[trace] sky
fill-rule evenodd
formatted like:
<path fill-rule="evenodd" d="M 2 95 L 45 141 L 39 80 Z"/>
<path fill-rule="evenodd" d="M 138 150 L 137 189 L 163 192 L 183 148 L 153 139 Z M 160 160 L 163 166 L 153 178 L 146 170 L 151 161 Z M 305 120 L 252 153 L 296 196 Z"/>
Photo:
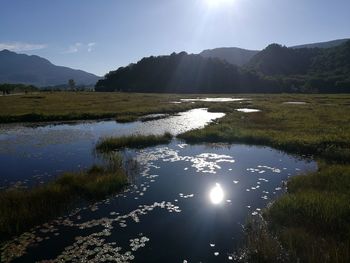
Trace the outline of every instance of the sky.
<path fill-rule="evenodd" d="M 198 53 L 205 49 L 221 47 L 239 47 L 248 49 L 261 50 L 272 42 L 289 46 L 345 38 L 350 38 L 350 0 L 176 0 L 0 0 L 0 50 L 5 48 L 20 53 L 39 55 L 48 59 L 55 64 L 84 70 L 102 76 L 110 71 L 137 61 L 144 57 L 155 55 L 165 55 L 176 52 Z"/>

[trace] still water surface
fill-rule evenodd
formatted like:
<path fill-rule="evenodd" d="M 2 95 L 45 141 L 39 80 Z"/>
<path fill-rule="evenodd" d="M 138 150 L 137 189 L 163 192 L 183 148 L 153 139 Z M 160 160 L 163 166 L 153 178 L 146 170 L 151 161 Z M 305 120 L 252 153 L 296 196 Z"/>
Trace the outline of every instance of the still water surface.
<path fill-rule="evenodd" d="M 2 255 L 16 254 L 20 256 L 14 262 L 32 262 L 44 260 L 82 262 L 86 261 L 95 262 L 107 261 L 126 262 L 232 262 L 235 249 L 241 245 L 243 235 L 242 226 L 248 216 L 257 216 L 266 205 L 283 192 L 283 182 L 290 176 L 316 169 L 315 162 L 286 154 L 268 147 L 262 147 L 242 145 L 226 145 L 210 144 L 188 145 L 174 139 L 169 145 L 163 145 L 142 150 L 128 150 L 123 154 L 138 161 L 140 167 L 132 185 L 124 192 L 96 204 L 78 209 L 70 214 L 39 227 L 11 242 Z M 142 123 L 120 124 L 105 122 L 81 124 L 19 129 L 18 134 L 10 132 L 2 135 L 15 141 L 22 136 L 17 143 L 8 146 L 13 152 L 1 152 L 0 162 L 8 177 L 17 176 L 19 180 L 33 181 L 31 176 L 25 177 L 16 171 L 30 172 L 34 169 L 53 174 L 59 170 L 79 169 L 99 160 L 91 152 L 96 141 L 102 136 L 116 134 L 126 134 Z M 73 131 L 66 140 L 43 143 L 36 144 L 35 138 L 39 139 L 40 129 L 57 132 Z M 202 113 L 208 117 L 205 123 L 187 121 L 180 127 L 189 127 L 195 122 L 199 127 L 220 116 L 212 116 Z M 173 133 L 182 132 L 185 128 L 172 127 L 167 123 Z M 120 125 L 131 129 L 113 128 L 108 130 L 109 125 Z M 15 167 L 18 160 L 28 160 L 19 167 Z M 167 119 L 153 121 L 158 126 Z M 74 135 L 75 130 L 79 131 L 79 136 Z M 19 155 L 22 151 L 29 155 Z M 150 127 L 152 122 L 146 122 Z"/>
<path fill-rule="evenodd" d="M 204 109 L 193 109 L 167 118 L 144 122 L 140 121 L 128 123 L 119 123 L 115 121 L 88 122 L 65 124 L 55 124 L 40 126 L 6 125 L 0 126 L 0 163 L 1 167 L 0 184 L 2 188 L 13 185 L 20 186 L 29 186 L 41 184 L 60 174 L 64 171 L 75 171 L 88 168 L 95 163 L 99 163 L 101 160 L 93 154 L 93 149 L 100 138 L 110 136 L 118 136 L 134 134 L 162 134 L 169 132 L 175 135 L 194 129 L 201 128 L 213 121 L 224 116 L 224 113 L 211 113 Z"/>

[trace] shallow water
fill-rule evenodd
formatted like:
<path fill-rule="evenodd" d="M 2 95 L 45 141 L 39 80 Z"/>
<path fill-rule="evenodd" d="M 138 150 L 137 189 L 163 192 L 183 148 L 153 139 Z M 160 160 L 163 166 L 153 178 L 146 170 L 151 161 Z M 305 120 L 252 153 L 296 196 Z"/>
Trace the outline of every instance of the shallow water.
<path fill-rule="evenodd" d="M 246 113 L 253 113 L 262 111 L 258 109 L 244 108 L 240 108 L 235 110 L 241 112 Z"/>
<path fill-rule="evenodd" d="M 257 216 L 270 201 L 283 193 L 283 181 L 296 174 L 316 169 L 315 163 L 291 156 L 270 148 L 242 145 L 226 145 L 204 144 L 190 146 L 175 140 L 171 144 L 138 151 L 129 151 L 126 155 L 135 157 L 140 165 L 140 173 L 134 184 L 124 193 L 115 196 L 97 204 L 78 210 L 70 215 L 34 230 L 11 244 L 8 249 L 15 251 L 19 243 L 28 252 L 17 260 L 20 262 L 32 262 L 37 260 L 60 259 L 70 260 L 77 256 L 76 260 L 81 260 L 88 255 L 97 262 L 104 256 L 109 255 L 124 262 L 180 262 L 231 262 L 235 248 L 241 245 L 243 234 L 242 227 L 248 215 Z"/>
<path fill-rule="evenodd" d="M 292 101 L 288 102 L 284 102 L 283 104 L 296 105 L 303 105 L 307 104 L 307 102 L 299 101 Z"/>
<path fill-rule="evenodd" d="M 242 226 L 248 216 L 258 216 L 262 209 L 275 198 L 283 193 L 283 182 L 291 176 L 318 168 L 315 162 L 286 154 L 268 147 L 262 147 L 242 145 L 209 144 L 187 145 L 174 139 L 170 144 L 139 150 L 129 150 L 124 152 L 125 156 L 137 160 L 140 169 L 133 180 L 133 184 L 124 192 L 95 204 L 75 210 L 70 214 L 38 227 L 13 240 L 0 251 L 2 260 L 14 260 L 14 262 L 32 262 L 45 260 L 80 262 L 86 261 L 95 262 L 120 260 L 116 262 L 228 262 L 232 261 L 234 250 L 241 245 L 243 235 Z M 90 122 L 32 127 L 25 127 L 16 125 L 4 126 L 0 134 L 0 146 L 1 182 L 3 187 L 14 184 L 28 186 L 43 183 L 65 171 L 71 171 L 83 169 L 103 160 L 93 154 L 94 145 L 102 136 L 123 135 L 137 132 L 145 134 L 161 133 L 168 131 L 177 134 L 191 129 L 203 127 L 211 121 L 224 115 L 219 113 L 209 113 L 204 109 L 196 109 L 167 118 L 152 121 L 121 124 L 112 121 Z"/>
<path fill-rule="evenodd" d="M 117 136 L 133 134 L 162 134 L 167 131 L 175 135 L 194 129 L 202 128 L 209 123 L 214 120 L 224 116 L 224 113 L 213 113 L 209 112 L 205 109 L 193 109 L 167 118 L 143 122 L 139 121 L 130 123 L 118 123 L 114 121 L 84 122 L 80 123 L 62 124 L 57 125 L 53 124 L 33 127 L 25 127 L 22 125 L 4 125 L 0 127 L 0 163 L 1 167 L 0 182 L 0 188 L 11 185 L 24 186 L 36 184 L 41 184 L 60 174 L 64 171 L 76 171 L 89 167 L 94 163 L 98 163 L 102 161 L 93 154 L 94 147 L 99 139 L 108 136 Z"/>
<path fill-rule="evenodd" d="M 245 98 L 193 98 L 191 99 L 180 99 L 180 101 L 185 102 L 231 102 L 240 101 L 249 100 Z"/>

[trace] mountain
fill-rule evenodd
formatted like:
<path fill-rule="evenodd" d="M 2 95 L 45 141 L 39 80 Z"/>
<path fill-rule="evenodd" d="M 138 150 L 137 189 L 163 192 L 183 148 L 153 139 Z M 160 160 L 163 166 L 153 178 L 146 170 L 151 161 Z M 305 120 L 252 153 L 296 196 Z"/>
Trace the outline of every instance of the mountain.
<path fill-rule="evenodd" d="M 281 92 L 332 93 L 350 93 L 350 40 L 338 46 L 330 48 L 290 48 L 277 44 L 272 44 L 256 54 L 251 59 L 245 66 L 239 67 L 231 64 L 226 61 L 218 58 L 206 58 L 200 55 L 189 54 L 182 52 L 178 54 L 174 53 L 168 56 L 147 57 L 134 64 L 110 72 L 102 79 L 98 81 L 95 87 L 95 91 L 115 91 L 148 92 L 189 93 L 246 93 L 253 92 L 260 93 L 264 92 L 275 93 Z"/>
<path fill-rule="evenodd" d="M 323 75 L 335 75 L 339 76 L 343 75 L 350 74 L 350 40 L 340 45 L 329 48 L 289 48 L 276 44 L 271 44 L 253 57 L 247 65 L 247 67 L 257 72 L 267 75 L 316 75 L 314 74 Z"/>
<path fill-rule="evenodd" d="M 8 50 L 0 51 L 0 83 L 19 83 L 33 85 L 40 87 L 49 86 L 53 86 L 67 83 L 69 79 L 74 79 L 77 85 L 84 85 L 95 84 L 100 77 L 90 73 L 84 72 L 86 71 L 72 69 L 67 67 L 57 66 L 53 64 L 49 61 L 41 57 L 33 55 L 31 56 L 24 54 L 18 54 Z"/>
<path fill-rule="evenodd" d="M 341 39 L 324 42 L 322 42 L 307 44 L 300 45 L 289 47 L 292 48 L 296 49 L 301 48 L 329 48 L 339 46 L 350 40 L 349 38 L 345 39 Z"/>
<path fill-rule="evenodd" d="M 265 87 L 271 92 L 273 92 L 273 85 L 264 85 L 263 80 L 260 80 L 258 76 L 240 69 L 238 67 L 227 62 L 216 58 L 205 58 L 199 55 L 189 54 L 182 52 L 178 54 L 174 53 L 168 56 L 150 57 L 144 58 L 137 63 L 109 72 L 104 79 L 99 80 L 95 87 L 95 91 L 120 91 L 143 92 L 193 93 L 213 93 L 236 92 L 252 92 L 252 88 L 260 84 L 261 91 Z"/>
<path fill-rule="evenodd" d="M 350 39 L 348 41 L 338 46 L 332 48 L 324 49 L 319 55 L 314 58 L 311 66 L 309 70 L 310 73 L 320 74 L 337 75 L 347 75 L 350 79 Z"/>
<path fill-rule="evenodd" d="M 312 63 L 313 58 L 321 53 L 321 49 L 315 48 L 310 49 L 308 48 L 302 48 L 296 49 L 290 48 L 277 44 L 271 44 L 253 57 L 247 65 L 247 67 L 263 74 L 268 75 L 301 75 L 307 73 Z"/>
<path fill-rule="evenodd" d="M 249 62 L 250 59 L 260 51 L 253 50 L 249 50 L 233 47 L 227 47 L 225 48 L 221 48 L 211 49 L 205 50 L 200 53 L 201 56 L 208 58 L 218 58 L 224 60 L 225 60 L 229 63 L 234 64 L 232 65 L 242 66 Z"/>
<path fill-rule="evenodd" d="M 296 90 L 312 92 L 320 92 L 337 93 L 350 92 L 350 40 L 340 45 L 329 48 L 289 48 L 276 44 L 270 45 L 253 57 L 247 65 L 246 69 L 276 80 L 280 82 L 282 86 L 288 86 L 292 89 Z"/>
<path fill-rule="evenodd" d="M 234 47 L 224 47 L 222 48 L 218 48 L 205 50 L 200 53 L 201 56 L 208 58 L 218 58 L 226 61 L 234 65 L 241 66 L 248 64 L 253 57 L 261 51 L 255 50 L 250 50 Z M 350 40 L 350 39 L 340 39 L 324 42 L 314 43 L 300 45 L 289 47 L 294 49 L 311 48 L 329 48 L 339 46 Z"/>

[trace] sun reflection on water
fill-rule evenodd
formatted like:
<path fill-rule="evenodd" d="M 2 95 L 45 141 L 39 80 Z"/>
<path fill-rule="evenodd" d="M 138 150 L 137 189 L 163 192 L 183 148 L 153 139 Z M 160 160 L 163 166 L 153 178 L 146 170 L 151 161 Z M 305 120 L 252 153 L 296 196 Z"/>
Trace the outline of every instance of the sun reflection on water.
<path fill-rule="evenodd" d="M 213 187 L 210 191 L 209 198 L 210 196 L 210 200 L 214 205 L 218 204 L 222 203 L 222 202 L 224 198 L 224 192 L 220 184 L 218 183 L 216 183 L 215 187 Z"/>

